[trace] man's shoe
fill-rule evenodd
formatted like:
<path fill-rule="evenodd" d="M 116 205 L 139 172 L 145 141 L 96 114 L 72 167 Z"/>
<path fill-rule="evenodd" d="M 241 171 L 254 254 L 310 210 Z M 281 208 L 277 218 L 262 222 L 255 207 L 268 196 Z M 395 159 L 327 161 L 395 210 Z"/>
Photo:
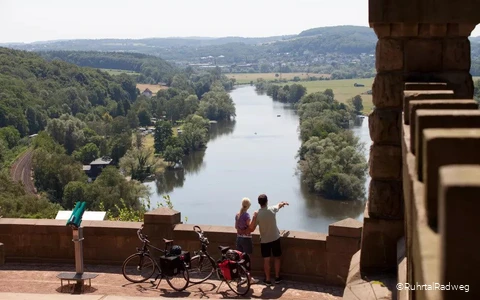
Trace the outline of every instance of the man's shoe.
<path fill-rule="evenodd" d="M 283 279 L 281 278 L 283 277 L 277 277 L 275 280 L 275 282 L 276 284 L 281 283 Z"/>
<path fill-rule="evenodd" d="M 263 282 L 266 286 L 271 286 L 272 285 L 271 281 L 266 281 L 268 280 L 264 279 Z"/>
<path fill-rule="evenodd" d="M 250 279 L 250 283 L 253 284 L 258 284 L 259 280 L 252 277 Z"/>

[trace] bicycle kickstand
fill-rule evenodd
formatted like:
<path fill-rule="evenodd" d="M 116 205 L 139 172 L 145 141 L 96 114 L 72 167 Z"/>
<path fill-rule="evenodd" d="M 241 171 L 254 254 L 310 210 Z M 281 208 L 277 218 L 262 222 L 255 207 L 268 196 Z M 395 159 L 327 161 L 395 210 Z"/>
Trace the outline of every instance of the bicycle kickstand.
<path fill-rule="evenodd" d="M 221 286 L 225 281 L 226 280 L 222 280 L 217 289 L 216 293 L 218 293 L 219 290 Z"/>
<path fill-rule="evenodd" d="M 163 278 L 164 277 L 160 274 L 158 274 L 153 281 L 152 279 L 151 281 L 152 285 L 154 285 L 156 280 L 160 277 L 160 279 L 156 287 L 157 290 Z"/>

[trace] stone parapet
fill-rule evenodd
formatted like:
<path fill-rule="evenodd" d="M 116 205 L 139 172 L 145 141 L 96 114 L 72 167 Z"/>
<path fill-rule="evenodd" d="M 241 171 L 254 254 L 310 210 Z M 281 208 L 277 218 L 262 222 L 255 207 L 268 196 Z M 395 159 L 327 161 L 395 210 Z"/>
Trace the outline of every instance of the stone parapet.
<path fill-rule="evenodd" d="M 444 99 L 449 100 L 453 98 L 454 94 L 453 90 L 425 91 L 414 91 L 404 91 L 403 95 L 404 101 L 403 99 L 403 104 L 404 120 L 405 124 L 410 125 L 410 108 L 409 103 L 410 101 L 429 100 L 442 100 Z"/>
<path fill-rule="evenodd" d="M 424 195 L 426 202 L 426 210 L 429 224 L 433 230 L 437 230 L 438 198 L 439 168 L 446 165 L 459 164 L 480 164 L 480 158 L 478 151 L 480 148 L 480 129 L 425 129 L 423 132 L 424 137 L 423 164 L 423 180 L 425 184 Z"/>
<path fill-rule="evenodd" d="M 352 255 L 360 249 L 362 223 L 352 219 L 346 219 L 330 225 L 330 234 L 282 230 L 281 235 L 282 253 L 282 272 L 286 278 L 301 281 L 321 283 L 344 286 L 348 273 L 348 268 Z M 72 241 L 72 230 L 61 220 L 42 220 L 1 218 L 0 223 L 0 239 L 5 247 L 0 246 L 0 257 L 4 248 L 7 262 L 24 262 L 47 263 L 51 262 L 66 263 L 74 263 L 74 245 Z M 141 226 L 142 222 L 87 221 L 83 221 L 84 235 L 83 247 L 85 263 L 121 265 L 128 256 L 136 252 L 136 248 L 142 246 L 136 232 Z M 175 244 L 189 251 L 198 251 L 201 246 L 197 235 L 193 230 L 193 224 L 171 224 L 153 221 L 146 217 L 143 231 L 154 246 L 164 249 L 163 237 L 173 239 Z M 224 245 L 235 249 L 236 231 L 234 227 L 224 226 L 200 225 L 210 242 L 209 250 L 214 257 L 221 256 L 217 246 Z M 253 273 L 259 275 L 263 274 L 263 260 L 260 254 L 260 241 L 258 231 L 253 232 L 254 251 L 252 258 Z M 179 219 L 171 219 L 177 212 L 162 209 L 150 214 L 162 219 L 169 219 L 174 222 Z M 160 254 L 153 252 L 153 257 Z"/>
<path fill-rule="evenodd" d="M 480 192 L 480 165 L 452 165 L 441 167 L 439 173 L 439 214 L 440 254 L 440 284 L 464 286 L 464 291 L 443 292 L 443 300 L 458 299 L 480 299 L 480 290 L 478 286 L 478 279 L 471 271 L 480 268 L 480 258 L 478 254 L 480 243 L 477 238 L 480 233 L 480 228 L 478 224 L 478 218 L 476 214 L 480 208 L 479 196 Z M 465 285 L 468 285 L 469 292 L 465 292 Z"/>
<path fill-rule="evenodd" d="M 471 99 L 466 99 L 462 100 L 461 99 L 457 100 L 429 100 L 411 101 L 409 102 L 410 108 L 410 135 L 412 138 L 410 141 L 411 153 L 416 154 L 415 140 L 416 134 L 416 111 L 419 109 L 431 109 L 440 110 L 463 109 L 478 110 L 479 106 L 475 100 Z"/>
<path fill-rule="evenodd" d="M 418 178 L 418 180 L 423 181 L 424 176 L 423 171 L 423 165 L 425 158 L 423 151 L 424 141 L 424 137 L 423 133 L 425 129 L 436 128 L 480 128 L 480 111 L 477 106 L 477 109 L 453 110 L 423 109 L 416 111 L 416 118 L 418 126 L 416 126 L 414 138 L 415 142 L 413 144 L 418 149 L 418 153 L 415 155 L 416 159 L 416 167 Z"/>
<path fill-rule="evenodd" d="M 412 90 L 447 90 L 449 89 L 447 83 L 443 82 L 406 82 L 405 85 L 405 90 L 409 91 Z"/>

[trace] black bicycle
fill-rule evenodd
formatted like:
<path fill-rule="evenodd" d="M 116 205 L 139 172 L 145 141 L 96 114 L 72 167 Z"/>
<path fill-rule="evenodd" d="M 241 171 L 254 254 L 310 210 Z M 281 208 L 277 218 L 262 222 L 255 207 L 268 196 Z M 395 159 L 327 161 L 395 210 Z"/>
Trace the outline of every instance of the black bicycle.
<path fill-rule="evenodd" d="M 251 277 L 247 268 L 249 268 L 250 260 L 248 254 L 239 252 L 235 250 L 231 250 L 229 246 L 220 246 L 218 247 L 221 252 L 221 257 L 219 260 L 215 261 L 212 256 L 208 253 L 207 248 L 209 244 L 208 238 L 204 234 L 202 230 L 199 226 L 194 226 L 194 231 L 198 234 L 201 244 L 201 251 L 194 251 L 194 255 L 191 259 L 189 272 L 190 278 L 190 282 L 195 283 L 201 283 L 209 279 L 214 274 L 216 274 L 217 278 L 222 281 L 217 290 L 217 292 L 223 282 L 225 281 L 231 290 L 238 295 L 245 295 L 250 290 L 251 282 Z"/>
<path fill-rule="evenodd" d="M 190 253 L 186 251 L 181 251 L 181 248 L 173 245 L 174 240 L 163 239 L 165 246 L 164 250 L 158 248 L 152 245 L 148 239 L 148 236 L 142 233 L 143 223 L 141 227 L 136 233 L 143 244 L 141 248 L 137 248 L 137 252 L 128 257 L 124 262 L 122 268 L 123 275 L 129 282 L 138 283 L 144 282 L 152 277 L 157 270 L 158 273 L 154 280 L 151 281 L 152 285 L 160 277 L 157 287 L 158 288 L 163 278 L 166 278 L 167 282 L 174 290 L 179 291 L 185 290 L 189 282 L 189 271 Z M 159 257 L 159 264 L 152 257 L 150 253 L 150 247 L 164 254 Z"/>

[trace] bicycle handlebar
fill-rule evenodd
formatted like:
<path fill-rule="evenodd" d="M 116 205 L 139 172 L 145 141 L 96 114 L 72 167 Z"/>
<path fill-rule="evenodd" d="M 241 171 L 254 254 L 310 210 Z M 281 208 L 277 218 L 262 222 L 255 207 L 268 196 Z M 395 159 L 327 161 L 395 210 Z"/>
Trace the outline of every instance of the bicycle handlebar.
<path fill-rule="evenodd" d="M 149 243 L 148 236 L 143 234 L 142 231 L 142 230 L 144 226 L 143 223 L 140 228 L 137 231 L 137 235 L 139 239 L 143 242 L 145 242 Z"/>
<path fill-rule="evenodd" d="M 209 243 L 208 238 L 205 237 L 203 231 L 199 226 L 195 225 L 193 228 L 193 229 L 198 235 L 201 242 L 201 243 L 206 244 L 208 245 Z"/>

